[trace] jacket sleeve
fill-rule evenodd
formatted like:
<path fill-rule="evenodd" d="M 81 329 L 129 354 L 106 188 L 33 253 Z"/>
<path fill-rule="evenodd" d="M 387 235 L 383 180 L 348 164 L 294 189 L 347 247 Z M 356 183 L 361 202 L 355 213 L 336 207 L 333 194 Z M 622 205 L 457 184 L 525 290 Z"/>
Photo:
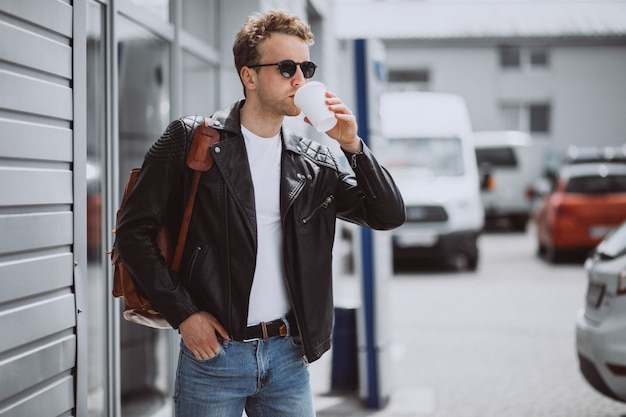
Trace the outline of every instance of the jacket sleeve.
<path fill-rule="evenodd" d="M 173 199 L 182 199 L 182 182 L 184 181 L 185 159 L 190 136 L 189 125 L 182 120 L 176 120 L 170 124 L 162 135 L 147 152 L 137 184 L 129 197 L 121 214 L 116 233 L 116 247 L 122 259 L 134 278 L 136 283 L 153 305 L 174 328 L 197 310 L 190 295 L 180 281 L 176 273 L 170 269 L 155 242 L 156 235 L 164 224 L 177 224 L 171 219 L 177 216 L 176 204 L 172 204 Z M 169 229 L 178 232 L 179 225 Z"/>
<path fill-rule="evenodd" d="M 338 218 L 377 230 L 390 230 L 400 226 L 405 222 L 406 214 L 404 203 L 401 194 L 389 172 L 379 164 L 369 148 L 363 143 L 363 151 L 355 154 L 343 151 L 354 172 L 354 175 L 344 172 L 340 174 L 340 185 L 342 189 L 339 196 Z"/>

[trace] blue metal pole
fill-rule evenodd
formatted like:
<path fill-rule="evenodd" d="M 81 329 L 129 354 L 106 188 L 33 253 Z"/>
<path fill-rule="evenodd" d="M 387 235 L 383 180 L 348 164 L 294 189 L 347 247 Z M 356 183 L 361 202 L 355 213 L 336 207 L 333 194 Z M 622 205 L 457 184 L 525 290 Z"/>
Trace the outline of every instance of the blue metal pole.
<path fill-rule="evenodd" d="M 368 408 L 379 409 L 380 405 L 378 377 L 378 362 L 375 333 L 375 292 L 372 231 L 368 228 L 361 228 L 362 269 L 363 273 L 363 296 L 364 310 L 367 377 L 367 397 L 366 404 Z M 362 39 L 354 40 L 356 93 L 357 109 L 356 115 L 359 128 L 359 134 L 363 141 L 369 145 L 369 126 L 368 109 L 367 68 L 366 41 Z"/>

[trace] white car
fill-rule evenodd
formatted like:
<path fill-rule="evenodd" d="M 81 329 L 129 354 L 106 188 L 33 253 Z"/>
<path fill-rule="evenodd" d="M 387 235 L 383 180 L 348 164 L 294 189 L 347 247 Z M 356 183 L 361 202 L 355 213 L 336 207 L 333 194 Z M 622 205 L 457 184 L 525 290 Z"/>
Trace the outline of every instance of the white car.
<path fill-rule="evenodd" d="M 542 175 L 545 148 L 532 140 L 529 134 L 519 131 L 475 131 L 474 138 L 477 162 L 482 176 L 489 179 L 481 185 L 481 198 L 485 212 L 485 221 L 492 221 L 505 218 L 513 230 L 524 231 L 531 214 L 532 202 L 532 184 Z"/>
<path fill-rule="evenodd" d="M 577 317 L 576 340 L 580 369 L 586 380 L 597 390 L 607 396 L 619 401 L 626 402 L 626 319 L 626 248 L 626 221 L 599 244 L 591 256 L 586 260 L 585 265 L 589 280 L 585 308 L 580 310 Z"/>

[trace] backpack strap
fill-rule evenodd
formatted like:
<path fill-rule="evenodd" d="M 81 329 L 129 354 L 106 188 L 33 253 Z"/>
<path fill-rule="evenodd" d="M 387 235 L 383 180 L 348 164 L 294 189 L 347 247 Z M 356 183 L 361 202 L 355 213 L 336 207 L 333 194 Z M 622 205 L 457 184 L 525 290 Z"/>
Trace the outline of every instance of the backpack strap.
<path fill-rule="evenodd" d="M 178 271 L 182 260 L 182 255 L 192 213 L 199 182 L 201 174 L 210 170 L 213 165 L 213 158 L 209 151 L 209 147 L 218 142 L 220 137 L 218 132 L 214 129 L 209 127 L 210 118 L 205 118 L 205 123 L 195 127 L 192 142 L 187 157 L 186 162 L 188 167 L 194 170 L 191 189 L 188 198 L 185 209 L 171 267 L 172 270 Z"/>
<path fill-rule="evenodd" d="M 219 132 L 209 126 L 210 118 L 205 118 L 204 124 L 200 124 L 195 127 L 192 142 L 186 159 L 186 163 L 188 167 L 195 171 L 206 172 L 211 169 L 213 162 L 213 158 L 209 151 L 209 147 L 219 141 L 220 137 Z"/>

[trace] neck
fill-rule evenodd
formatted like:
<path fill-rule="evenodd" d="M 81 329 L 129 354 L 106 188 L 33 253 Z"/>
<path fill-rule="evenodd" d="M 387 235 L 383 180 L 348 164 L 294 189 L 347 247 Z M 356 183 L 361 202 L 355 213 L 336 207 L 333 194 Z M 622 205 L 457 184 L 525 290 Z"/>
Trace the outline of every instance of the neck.
<path fill-rule="evenodd" d="M 270 138 L 279 133 L 285 116 L 267 113 L 262 111 L 259 106 L 253 106 L 255 105 L 247 100 L 240 111 L 240 121 L 246 128 L 258 136 Z"/>

